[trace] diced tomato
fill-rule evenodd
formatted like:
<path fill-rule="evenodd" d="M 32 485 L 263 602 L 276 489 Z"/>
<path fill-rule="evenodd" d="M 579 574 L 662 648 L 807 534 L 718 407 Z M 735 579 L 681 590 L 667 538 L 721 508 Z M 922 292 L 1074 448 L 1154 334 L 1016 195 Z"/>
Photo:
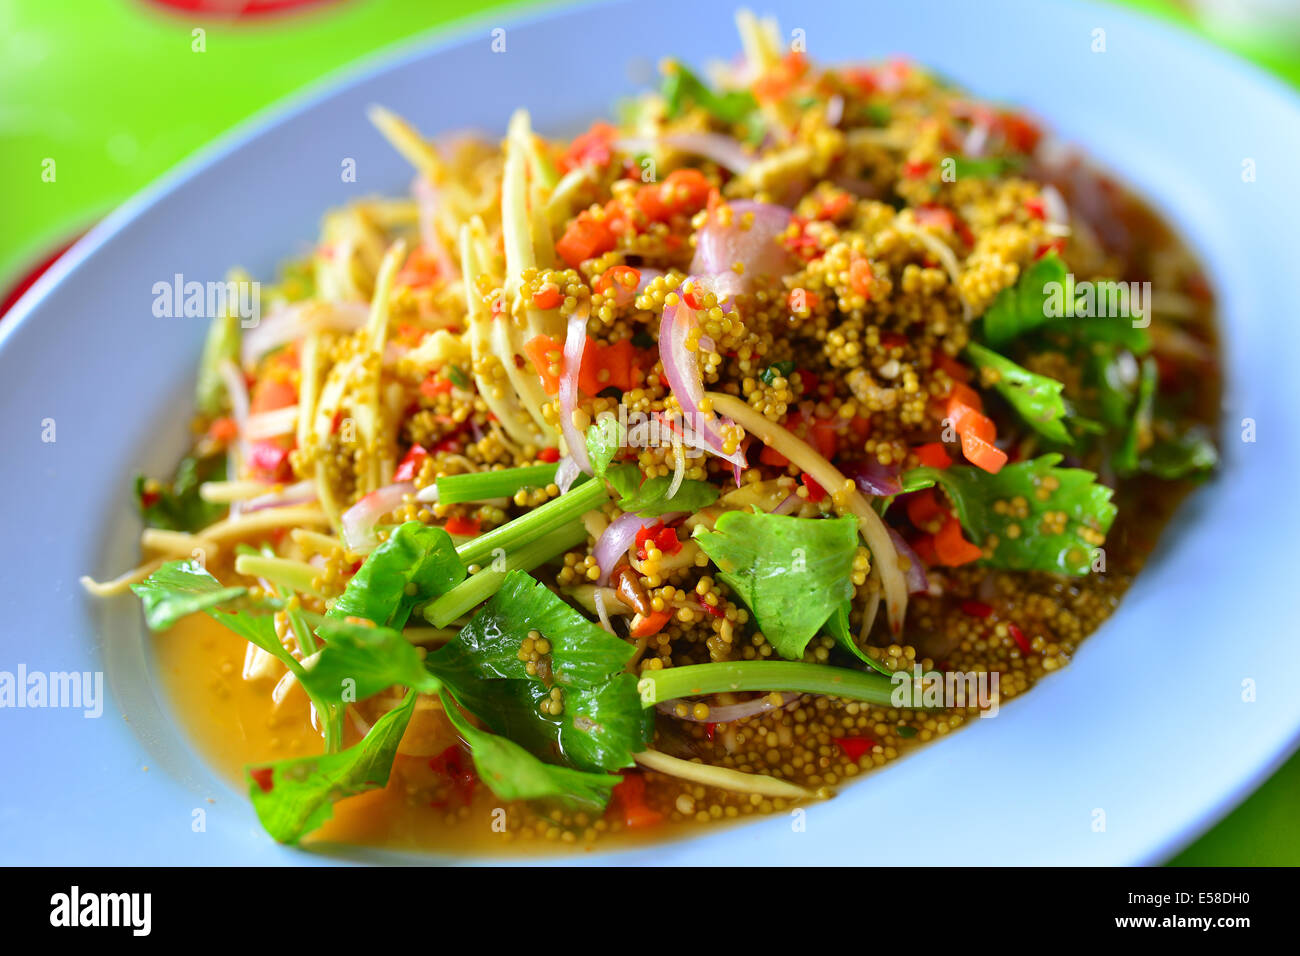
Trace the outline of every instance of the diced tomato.
<path fill-rule="evenodd" d="M 932 364 L 937 368 L 942 370 L 957 383 L 968 383 L 971 377 L 971 370 L 943 352 L 935 351 Z"/>
<path fill-rule="evenodd" d="M 1059 255 L 1063 254 L 1066 243 L 1064 238 L 1057 238 L 1041 244 L 1037 247 L 1035 254 L 1035 259 L 1041 259 L 1053 252 Z"/>
<path fill-rule="evenodd" d="M 1034 197 L 1024 201 L 1025 208 L 1031 217 L 1044 221 L 1046 215 L 1044 201 L 1038 197 Z"/>
<path fill-rule="evenodd" d="M 627 339 L 623 339 L 610 345 L 600 347 L 597 351 L 601 368 L 609 372 L 608 380 L 602 384 L 601 388 L 612 386 L 622 391 L 628 391 L 636 387 L 639 371 L 639 357 L 631 341 Z"/>
<path fill-rule="evenodd" d="M 413 481 L 420 471 L 424 462 L 428 456 L 427 450 L 417 443 L 412 445 L 400 463 L 393 475 L 393 482 L 402 482 Z"/>
<path fill-rule="evenodd" d="M 951 232 L 955 232 L 956 222 L 956 215 L 947 207 L 935 205 L 925 205 L 918 208 L 915 213 L 915 217 L 919 225 L 926 226 L 933 226 Z"/>
<path fill-rule="evenodd" d="M 280 482 L 289 481 L 292 477 L 292 469 L 289 462 L 289 454 L 291 449 L 275 439 L 260 439 L 250 443 L 249 448 L 248 465 L 255 475 L 269 481 Z"/>
<path fill-rule="evenodd" d="M 797 82 L 808 71 L 808 60 L 802 52 L 791 51 L 755 81 L 752 86 L 753 95 L 761 102 L 773 102 L 781 99 L 791 92 Z"/>
<path fill-rule="evenodd" d="M 820 378 L 814 373 L 806 369 L 796 369 L 794 374 L 800 381 L 803 393 L 809 395 L 816 392 L 820 386 Z"/>
<path fill-rule="evenodd" d="M 646 544 L 654 544 L 657 549 L 656 536 L 666 529 L 663 521 L 658 521 L 653 524 L 644 526 L 637 531 L 635 538 L 638 556 L 641 560 L 645 560 L 647 556 Z"/>
<path fill-rule="evenodd" d="M 876 741 L 869 737 L 858 737 L 832 737 L 833 741 L 849 759 L 855 761 L 867 754 L 876 746 Z"/>
<path fill-rule="evenodd" d="M 653 183 L 643 186 L 636 194 L 635 201 L 638 209 L 652 222 L 666 222 L 675 216 L 693 215 L 706 207 L 713 189 L 712 183 L 697 169 L 679 169 L 669 174 L 662 183 Z"/>
<path fill-rule="evenodd" d="M 630 829 L 640 829 L 654 826 L 662 821 L 663 815 L 649 806 L 645 797 L 646 787 L 644 777 L 637 771 L 624 771 L 621 782 L 613 788 L 612 794 L 626 825 Z"/>
<path fill-rule="evenodd" d="M 932 442 L 918 446 L 915 450 L 918 459 L 923 466 L 940 469 L 945 469 L 951 466 L 952 460 L 942 442 Z"/>
<path fill-rule="evenodd" d="M 927 161 L 907 161 L 903 167 L 903 174 L 905 178 L 914 179 L 924 178 L 930 170 L 932 164 Z"/>
<path fill-rule="evenodd" d="M 238 426 L 232 417 L 222 417 L 214 420 L 209 427 L 208 435 L 218 442 L 228 443 L 236 439 L 238 435 Z"/>
<path fill-rule="evenodd" d="M 567 265 L 575 269 L 584 261 L 598 256 L 615 248 L 616 238 L 614 233 L 605 221 L 596 219 L 589 211 L 583 211 L 568 227 L 555 246 L 557 252 Z"/>
<path fill-rule="evenodd" d="M 272 766 L 265 766 L 263 767 L 255 767 L 249 768 L 249 776 L 263 793 L 269 793 L 273 788 L 273 777 L 274 771 Z"/>
<path fill-rule="evenodd" d="M 440 270 L 439 259 L 423 245 L 417 245 L 410 252 L 403 266 L 395 278 L 395 283 L 413 288 L 428 285 L 438 278 Z"/>
<path fill-rule="evenodd" d="M 810 429 L 812 441 L 817 450 L 824 458 L 831 460 L 836 456 L 839 440 L 837 430 L 832 420 L 828 419 L 814 420 Z"/>
<path fill-rule="evenodd" d="M 1032 646 L 1020 627 L 1013 623 L 1008 623 L 1008 631 L 1024 655 L 1032 654 Z"/>
<path fill-rule="evenodd" d="M 790 292 L 788 299 L 788 305 L 791 311 L 801 315 L 807 315 L 817 308 L 820 302 L 820 297 L 815 293 L 799 287 Z"/>
<path fill-rule="evenodd" d="M 531 361 L 543 381 L 544 389 L 548 395 L 555 395 L 559 388 L 559 376 L 551 372 L 550 353 L 560 353 L 561 357 L 560 362 L 562 368 L 562 358 L 563 348 L 561 343 L 546 335 L 538 335 L 528 341 L 524 346 L 525 353 Z"/>
<path fill-rule="evenodd" d="M 720 619 L 725 617 L 725 611 L 720 607 L 716 605 L 710 604 L 698 595 L 695 600 L 699 607 L 711 616 Z"/>
<path fill-rule="evenodd" d="M 861 93 L 867 96 L 877 91 L 877 79 L 874 69 L 863 67 L 850 67 L 840 71 L 841 77 Z"/>
<path fill-rule="evenodd" d="M 445 528 L 448 534 L 465 537 L 476 537 L 480 531 L 480 521 L 458 516 L 452 516 L 446 521 Z"/>
<path fill-rule="evenodd" d="M 453 386 L 452 382 L 446 378 L 442 378 L 430 375 L 420 383 L 419 389 L 422 395 L 431 399 L 450 392 Z"/>
<path fill-rule="evenodd" d="M 985 619 L 991 616 L 995 609 L 990 605 L 984 602 L 972 599 L 968 599 L 961 602 L 960 607 L 963 613 L 976 618 Z"/>
<path fill-rule="evenodd" d="M 533 303 L 538 309 L 549 310 L 558 308 L 563 300 L 559 290 L 554 284 L 546 283 L 533 296 Z"/>
<path fill-rule="evenodd" d="M 586 133 L 581 134 L 572 141 L 569 148 L 557 163 L 558 170 L 563 174 L 581 166 L 605 167 L 612 160 L 612 144 L 618 135 L 617 129 L 609 123 L 597 120 Z"/>
<path fill-rule="evenodd" d="M 850 263 L 849 275 L 850 279 L 850 286 L 854 292 L 865 297 L 870 297 L 874 281 L 874 275 L 868 260 L 861 258 L 853 258 Z"/>
<path fill-rule="evenodd" d="M 826 496 L 826 491 L 814 478 L 806 473 L 801 474 L 801 481 L 808 492 L 808 500 L 815 503 L 822 501 Z"/>
<path fill-rule="evenodd" d="M 466 806 L 471 802 L 477 781 L 477 775 L 472 762 L 460 745 L 452 745 L 436 756 L 429 759 L 428 766 L 433 772 L 447 777 L 451 783 L 452 791 L 461 805 Z M 446 801 L 435 801 L 433 806 L 445 806 Z"/>
<path fill-rule="evenodd" d="M 910 521 L 918 530 L 927 531 L 931 528 L 935 518 L 946 514 L 936 497 L 933 489 L 924 489 L 904 496 L 904 503 L 906 512 Z"/>
<path fill-rule="evenodd" d="M 654 612 L 644 617 L 630 630 L 631 635 L 636 638 L 648 637 L 659 632 L 671 620 L 672 612 L 666 610 L 658 612 Z"/>
<path fill-rule="evenodd" d="M 281 378 L 263 377 L 254 385 L 249 409 L 251 414 L 275 410 L 296 404 L 298 400 L 298 390 L 289 382 Z"/>
<path fill-rule="evenodd" d="M 956 517 L 950 515 L 944 525 L 933 537 L 934 548 L 937 563 L 947 566 L 956 567 L 980 559 L 983 555 L 980 548 L 965 539 L 960 523 Z"/>
<path fill-rule="evenodd" d="M 655 535 L 655 545 L 661 553 L 670 555 L 675 554 L 681 550 L 681 544 L 677 536 L 676 528 L 666 527 Z"/>
<path fill-rule="evenodd" d="M 638 269 L 624 265 L 618 265 L 608 269 L 597 278 L 593 284 L 594 291 L 613 298 L 616 305 L 625 306 L 634 300 L 641 275 Z"/>
<path fill-rule="evenodd" d="M 761 463 L 775 467 L 784 468 L 789 464 L 789 459 L 769 446 L 764 446 L 760 452 L 759 459 Z"/>
<path fill-rule="evenodd" d="M 1006 112 L 1001 115 L 999 123 L 1010 146 L 1017 152 L 1028 155 L 1034 152 L 1041 138 L 1042 132 L 1036 124 L 1024 116 L 1016 113 Z"/>
<path fill-rule="evenodd" d="M 561 457 L 557 447 L 545 447 L 538 454 L 538 459 L 545 463 L 557 463 Z"/>

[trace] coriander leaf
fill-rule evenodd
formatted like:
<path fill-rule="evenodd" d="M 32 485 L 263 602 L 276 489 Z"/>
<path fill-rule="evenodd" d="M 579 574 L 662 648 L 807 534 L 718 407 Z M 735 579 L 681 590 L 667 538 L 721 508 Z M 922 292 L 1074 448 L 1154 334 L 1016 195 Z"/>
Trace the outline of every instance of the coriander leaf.
<path fill-rule="evenodd" d="M 418 521 L 408 521 L 401 525 L 369 555 L 329 610 L 327 616 L 331 618 L 360 617 L 379 625 L 401 630 L 416 605 L 438 597 L 465 578 L 466 571 L 457 554 L 451 538 L 443 529 L 425 525 Z"/>
<path fill-rule="evenodd" d="M 1137 392 L 1137 399 L 1122 441 L 1112 456 L 1112 466 L 1120 476 L 1130 476 L 1139 470 L 1139 448 L 1150 444 L 1153 412 L 1158 370 L 1155 359 L 1148 357 L 1142 363 Z"/>
<path fill-rule="evenodd" d="M 666 497 L 673 481 L 666 475 L 642 481 L 640 470 L 633 465 L 612 469 L 605 476 L 618 498 L 618 505 L 622 510 L 635 513 L 643 517 L 654 517 L 675 512 L 692 513 L 713 504 L 719 496 L 719 490 L 709 482 L 687 479 L 682 481 L 672 498 Z"/>
<path fill-rule="evenodd" d="M 603 809 L 621 777 L 611 774 L 591 773 L 545 763 L 511 740 L 476 728 L 465 718 L 450 695 L 444 691 L 442 698 L 445 713 L 457 731 L 469 745 L 477 774 L 493 793 L 502 800 L 521 800 L 554 799 L 566 805 Z"/>
<path fill-rule="evenodd" d="M 618 453 L 624 440 L 622 428 L 618 419 L 609 414 L 597 419 L 586 432 L 586 448 L 593 472 L 598 477 L 604 476 L 610 464 Z"/>
<path fill-rule="evenodd" d="M 670 72 L 665 76 L 661 92 L 666 104 L 666 115 L 668 119 L 678 118 L 686 108 L 697 104 L 714 118 L 725 124 L 738 124 L 750 120 L 758 111 L 758 103 L 750 92 L 743 90 L 730 90 L 719 93 L 713 91 L 694 73 L 679 63 L 673 63 Z"/>
<path fill-rule="evenodd" d="M 246 595 L 247 588 L 240 586 L 224 587 L 196 561 L 173 561 L 166 563 L 141 582 L 131 585 L 131 589 L 142 601 L 146 621 L 151 630 L 159 631 L 168 629 L 180 619 L 192 613 L 226 604 Z"/>
<path fill-rule="evenodd" d="M 201 458 L 187 456 L 181 460 L 170 483 L 137 476 L 134 488 L 136 500 L 143 520 L 147 526 L 169 530 L 193 532 L 218 520 L 226 509 L 225 505 L 207 502 L 199 495 L 199 487 L 203 482 L 222 480 L 226 477 L 226 463 L 224 455 L 212 455 Z"/>
<path fill-rule="evenodd" d="M 951 500 L 960 522 L 973 542 L 991 553 L 986 565 L 1013 570 L 1031 570 L 1078 575 L 1089 573 L 1093 551 L 1102 544 L 1117 511 L 1111 500 L 1112 490 L 1096 482 L 1096 475 L 1088 470 L 1056 467 L 1062 459 L 1061 454 L 1046 454 L 1034 459 L 1005 466 L 995 475 L 970 466 L 953 466 L 947 469 L 917 468 L 905 475 L 905 484 L 924 480 L 939 485 Z"/>
<path fill-rule="evenodd" d="M 247 768 L 250 798 L 264 828 L 279 842 L 295 843 L 308 833 L 316 829 L 332 816 L 334 803 L 346 797 L 387 786 L 396 752 L 414 709 L 417 694 L 411 691 L 398 707 L 382 716 L 359 743 L 341 752 L 286 760 Z"/>
<path fill-rule="evenodd" d="M 543 759 L 556 759 L 582 770 L 612 770 L 633 765 L 633 755 L 645 748 L 653 731 L 653 715 L 642 709 L 635 676 L 625 670 L 635 649 L 590 621 L 524 571 L 509 571 L 501 588 L 452 641 L 426 659 L 426 666 L 452 690 L 459 702 L 497 733 L 504 735 Z M 530 632 L 537 632 L 550 645 L 544 652 L 530 653 Z M 545 701 L 558 702 L 560 713 L 543 712 Z"/>
<path fill-rule="evenodd" d="M 994 387 L 1036 431 L 1053 441 L 1069 445 L 1073 440 L 1064 423 L 1071 413 L 1062 396 L 1063 384 L 1055 379 L 1034 373 L 987 348 L 971 342 L 967 348 L 967 354 L 979 369 L 991 369 L 999 375 Z"/>
<path fill-rule="evenodd" d="M 1000 348 L 1015 338 L 1052 320 L 1048 308 L 1049 284 L 1056 283 L 1063 289 L 1066 277 L 1066 264 L 1054 253 L 1050 253 L 1028 267 L 1015 285 L 1000 292 L 983 316 L 983 338 L 992 348 Z"/>
<path fill-rule="evenodd" d="M 720 570 L 719 577 L 733 589 L 753 612 L 757 626 L 784 659 L 800 660 L 809 641 L 854 592 L 851 577 L 858 548 L 857 520 L 850 517 L 819 519 L 729 511 L 718 517 L 713 531 L 698 525 L 692 537 Z"/>
<path fill-rule="evenodd" d="M 301 680 L 305 688 L 328 703 L 346 703 L 364 699 L 394 685 L 400 685 L 425 693 L 437 693 L 441 683 L 426 670 L 419 652 L 399 631 L 381 626 L 374 626 L 327 618 L 316 630 L 326 644 L 315 657 L 305 662 Z"/>

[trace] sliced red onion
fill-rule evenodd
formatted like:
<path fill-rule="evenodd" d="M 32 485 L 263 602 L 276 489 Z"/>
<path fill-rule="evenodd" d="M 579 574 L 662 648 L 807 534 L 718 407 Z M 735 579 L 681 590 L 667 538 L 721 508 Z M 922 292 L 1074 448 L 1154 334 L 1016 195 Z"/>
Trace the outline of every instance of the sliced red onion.
<path fill-rule="evenodd" d="M 577 310 L 569 317 L 563 356 L 563 370 L 559 385 L 561 429 L 568 448 L 568 453 L 583 473 L 593 474 L 585 445 L 585 438 L 573 422 L 573 417 L 577 404 L 578 382 L 582 358 L 587 344 L 587 326 L 588 312 L 585 307 Z"/>
<path fill-rule="evenodd" d="M 802 696 L 797 693 L 781 693 L 779 703 L 772 701 L 772 693 L 769 692 L 753 699 L 736 704 L 717 706 L 710 705 L 708 715 L 701 720 L 693 715 L 693 702 L 682 699 L 667 700 L 656 704 L 656 709 L 662 713 L 687 721 L 719 724 L 730 723 L 790 705 Z M 687 712 L 684 716 L 677 713 L 676 708 L 679 703 L 685 704 Z"/>
<path fill-rule="evenodd" d="M 663 270 L 642 266 L 636 266 L 639 276 L 639 280 L 635 290 L 637 295 L 643 293 L 652 281 L 656 278 L 660 278 L 666 274 Z"/>
<path fill-rule="evenodd" d="M 720 416 L 706 417 L 700 408 L 704 390 L 697 352 L 688 350 L 685 344 L 688 333 L 695 323 L 695 312 L 683 300 L 674 305 L 665 306 L 661 322 L 659 344 L 661 360 L 669 387 L 682 409 L 688 427 L 684 436 L 684 443 L 707 451 L 730 462 L 741 470 L 748 465 L 739 449 L 728 455 L 723 452 L 724 440 L 718 427 L 722 420 Z M 693 277 L 686 282 L 695 281 Z"/>
<path fill-rule="evenodd" d="M 792 270 L 792 256 L 776 239 L 790 224 L 792 213 L 785 207 L 748 200 L 737 200 L 729 203 L 733 218 L 729 225 L 720 224 L 716 213 L 711 214 L 703 227 L 696 234 L 696 252 L 691 264 L 691 272 L 708 276 L 705 284 L 718 295 L 730 295 L 751 289 L 755 277 L 782 274 Z M 733 267 L 737 263 L 743 264 L 743 273 L 737 274 Z M 742 223 L 753 214 L 747 229 Z"/>
<path fill-rule="evenodd" d="M 459 269 L 453 262 L 439 235 L 436 224 L 436 217 L 440 196 L 439 190 L 422 175 L 414 181 L 412 188 L 417 203 L 419 227 L 422 244 L 437 261 L 440 275 L 445 279 L 459 275 Z"/>
<path fill-rule="evenodd" d="M 364 326 L 369 314 L 369 304 L 352 302 L 330 302 L 312 301 L 281 305 L 274 309 L 243 337 L 241 345 L 241 357 L 248 366 L 271 350 L 299 339 L 313 330 L 328 329 L 343 332 L 352 332 Z"/>
<path fill-rule="evenodd" d="M 1068 207 L 1060 191 L 1054 186 L 1049 184 L 1043 187 L 1041 193 L 1043 201 L 1046 231 L 1053 235 L 1070 235 Z"/>
<path fill-rule="evenodd" d="M 844 110 L 844 100 L 842 96 L 835 94 L 828 99 L 825 117 L 826 122 L 829 127 L 833 128 L 837 127 L 843 118 Z"/>
<path fill-rule="evenodd" d="M 317 500 L 318 496 L 314 482 L 310 480 L 304 480 L 285 487 L 277 492 L 268 492 L 249 499 L 243 503 L 242 512 L 251 512 L 270 507 L 284 506 L 308 503 Z"/>
<path fill-rule="evenodd" d="M 561 494 L 567 492 L 581 472 L 577 464 L 571 456 L 567 455 L 559 461 L 555 477 L 555 482 Z"/>
<path fill-rule="evenodd" d="M 294 404 L 268 411 L 250 414 L 245 424 L 243 437 L 251 441 L 273 438 L 294 433 L 297 422 L 298 405 Z"/>
<path fill-rule="evenodd" d="M 799 503 L 799 498 L 797 494 L 790 494 L 769 512 L 774 515 L 785 515 L 793 511 Z"/>
<path fill-rule="evenodd" d="M 868 495 L 883 497 L 900 494 L 903 490 L 899 478 L 899 467 L 895 465 L 888 466 L 882 465 L 876 458 L 869 458 L 864 461 L 845 466 L 843 470 L 845 475 L 853 479 L 859 490 Z"/>
<path fill-rule="evenodd" d="M 909 562 L 905 575 L 909 593 L 914 594 L 928 592 L 929 584 L 924 565 L 915 552 L 901 535 L 894 528 L 886 526 L 897 553 Z"/>
<path fill-rule="evenodd" d="M 401 506 L 405 496 L 415 494 L 414 482 L 400 482 L 378 488 L 364 496 L 341 516 L 344 543 L 350 550 L 357 552 L 368 551 L 377 543 L 374 529 L 380 518 Z"/>
<path fill-rule="evenodd" d="M 744 174 L 757 159 L 745 151 L 740 143 L 733 138 L 719 133 L 704 132 L 667 133 L 657 138 L 639 137 L 620 139 L 613 144 L 622 153 L 632 154 L 650 152 L 659 144 L 683 152 L 704 157 L 737 174 Z"/>

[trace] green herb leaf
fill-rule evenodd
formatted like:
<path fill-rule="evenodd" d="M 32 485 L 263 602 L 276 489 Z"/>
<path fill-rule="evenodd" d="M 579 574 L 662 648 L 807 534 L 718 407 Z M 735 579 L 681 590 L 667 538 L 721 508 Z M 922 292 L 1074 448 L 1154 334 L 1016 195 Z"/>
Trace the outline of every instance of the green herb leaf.
<path fill-rule="evenodd" d="M 347 621 L 326 619 L 315 631 L 326 643 L 314 659 L 306 661 L 301 679 L 304 686 L 322 700 L 332 703 L 349 703 L 364 699 L 395 685 L 400 685 L 425 693 L 437 693 L 442 684 L 425 669 L 420 653 L 399 631 L 387 627 L 366 625 Z"/>
<path fill-rule="evenodd" d="M 199 486 L 206 481 L 224 480 L 226 476 L 226 461 L 224 455 L 212 455 L 202 458 L 187 456 L 181 460 L 171 482 L 161 482 L 137 476 L 134 489 L 136 500 L 144 523 L 150 527 L 187 532 L 196 531 L 218 520 L 228 506 L 207 502 L 200 497 Z"/>
<path fill-rule="evenodd" d="M 457 731 L 469 745 L 477 773 L 482 780 L 497 797 L 505 801 L 548 799 L 555 800 L 565 805 L 601 809 L 607 804 L 612 790 L 621 779 L 617 775 L 587 772 L 545 763 L 511 740 L 476 728 L 465 718 L 450 695 L 444 691 L 442 699 L 445 712 Z"/>
<path fill-rule="evenodd" d="M 618 419 L 611 415 L 604 415 L 596 420 L 586 432 L 586 448 L 593 472 L 598 477 L 604 477 L 609 466 L 620 450 L 624 439 L 622 428 Z"/>
<path fill-rule="evenodd" d="M 223 587 L 198 561 L 169 561 L 144 580 L 130 587 L 141 599 L 147 624 L 152 630 L 159 631 L 168 629 L 183 617 L 198 611 L 205 611 L 234 601 L 247 594 L 247 588 L 240 586 Z"/>
<path fill-rule="evenodd" d="M 539 757 L 591 771 L 612 770 L 633 765 L 633 755 L 646 747 L 653 729 L 652 716 L 642 711 L 636 688 L 636 677 L 625 670 L 635 649 L 588 620 L 524 571 L 511 571 L 500 589 L 454 639 L 427 659 L 426 666 L 449 687 L 464 706 L 497 733 L 506 736 Z M 551 645 L 529 671 L 529 660 L 521 660 L 521 650 L 531 631 L 538 632 Z M 558 688 L 563 711 L 559 714 L 543 713 L 541 706 Z"/>
<path fill-rule="evenodd" d="M 1012 406 L 1028 424 L 1041 434 L 1053 441 L 1063 444 L 1072 444 L 1073 439 L 1064 423 L 1071 413 L 1062 396 L 1063 384 L 1055 379 L 1034 373 L 987 348 L 971 342 L 967 348 L 967 354 L 979 369 L 991 369 L 999 374 L 994 387 Z"/>
<path fill-rule="evenodd" d="M 1034 459 L 1005 466 L 995 475 L 971 466 L 955 466 L 945 469 L 915 468 L 904 476 L 913 483 L 923 480 L 939 485 L 951 500 L 959 520 L 972 541 L 985 549 L 993 538 L 992 557 L 983 563 L 998 568 L 1082 575 L 1090 572 L 1093 551 L 1100 546 L 1116 514 L 1111 489 L 1097 483 L 1095 474 L 1087 470 L 1057 467 L 1062 458 L 1061 454 L 1046 454 Z M 1066 520 L 1061 528 L 1046 524 L 1050 518 L 1063 513 Z"/>
<path fill-rule="evenodd" d="M 719 517 L 712 532 L 699 525 L 692 536 L 719 569 L 721 579 L 735 591 L 753 612 L 757 626 L 784 659 L 800 659 L 809 641 L 852 596 L 851 574 L 858 547 L 857 520 L 850 517 L 819 519 L 729 511 Z"/>
<path fill-rule="evenodd" d="M 338 753 L 291 759 L 247 769 L 249 793 L 255 810 L 264 827 L 278 842 L 295 843 L 331 817 L 334 803 L 347 797 L 386 786 L 398 747 L 414 709 L 416 694 L 411 691 L 397 708 L 382 716 L 359 743 Z"/>
<path fill-rule="evenodd" d="M 1199 476 L 1215 468 L 1219 460 L 1217 449 L 1207 428 L 1198 425 L 1187 429 L 1172 439 L 1157 441 L 1139 457 L 1139 471 L 1164 479 L 1171 480 Z"/>
<path fill-rule="evenodd" d="M 954 174 L 958 180 L 965 178 L 992 178 L 1017 169 L 1022 165 L 1022 160 L 1016 157 L 1000 157 L 996 156 L 978 157 L 957 156 L 952 158 L 954 163 Z"/>
<path fill-rule="evenodd" d="M 1120 476 L 1129 476 L 1139 471 L 1139 445 L 1150 444 L 1153 411 L 1158 372 L 1158 368 L 1154 359 L 1149 357 L 1142 362 L 1135 405 L 1127 426 L 1123 440 L 1112 456 L 1112 466 Z"/>
<path fill-rule="evenodd" d="M 1066 275 L 1065 263 L 1054 253 L 1050 253 L 1028 267 L 1015 285 L 1000 292 L 983 316 L 983 338 L 992 348 L 1001 348 L 1014 339 L 1051 321 L 1048 309 L 1049 283 L 1058 283 L 1064 286 Z"/>
<path fill-rule="evenodd" d="M 221 372 L 222 363 L 229 361 L 238 364 L 240 357 L 240 328 L 238 315 L 233 309 L 214 317 L 210 323 L 196 377 L 195 398 L 198 411 L 211 419 L 219 416 L 228 405 L 225 382 Z"/>
<path fill-rule="evenodd" d="M 872 668 L 887 676 L 891 676 L 893 672 L 866 653 L 859 647 L 850 630 L 850 622 L 851 602 L 846 601 L 834 610 L 826 623 L 826 629 L 835 639 L 838 645 Z"/>
<path fill-rule="evenodd" d="M 379 625 L 401 630 L 414 607 L 439 596 L 466 577 L 466 569 L 460 560 L 450 537 L 443 529 L 429 526 L 417 521 L 408 521 L 400 526 L 371 553 L 326 614 L 331 618 L 360 617 Z"/>
<path fill-rule="evenodd" d="M 764 369 L 760 376 L 761 381 L 765 384 L 770 385 L 779 377 L 788 379 L 790 375 L 795 369 L 795 362 L 791 360 L 776 362 Z"/>
<path fill-rule="evenodd" d="M 719 495 L 719 490 L 709 482 L 685 479 L 671 498 L 667 497 L 672 481 L 669 476 L 661 476 L 643 481 L 640 470 L 633 464 L 612 469 L 605 476 L 618 497 L 618 505 L 622 510 L 635 513 L 644 517 L 655 517 L 674 512 L 693 513 L 714 503 Z"/>
<path fill-rule="evenodd" d="M 758 103 L 750 92 L 742 90 L 730 90 L 719 93 L 713 91 L 694 73 L 679 63 L 674 63 L 663 81 L 662 94 L 666 104 L 666 115 L 668 119 L 676 118 L 692 105 L 697 105 L 721 122 L 729 125 L 747 122 L 758 110 Z"/>

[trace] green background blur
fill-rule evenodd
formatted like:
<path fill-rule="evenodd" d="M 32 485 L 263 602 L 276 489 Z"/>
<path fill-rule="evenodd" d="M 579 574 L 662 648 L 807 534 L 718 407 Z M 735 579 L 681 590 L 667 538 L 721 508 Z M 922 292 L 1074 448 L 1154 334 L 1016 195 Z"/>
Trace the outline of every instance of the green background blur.
<path fill-rule="evenodd" d="M 0 303 L 16 283 L 107 212 L 201 146 L 255 112 L 365 54 L 424 30 L 512 4 L 482 0 L 337 0 L 294 4 L 292 0 L 111 0 L 0 0 L 0 183 L 6 184 L 0 218 Z M 1297 755 L 1230 816 L 1172 862 L 1190 865 L 1300 864 L 1300 759 Z M 1194 4 L 1155 0 L 1129 0 L 1123 3 L 1205 34 L 1300 87 L 1300 44 L 1280 30 L 1233 26 L 1192 14 Z M 177 8 L 235 9 L 260 5 L 295 7 L 278 13 L 226 18 Z M 57 185 L 41 181 L 42 162 L 49 157 L 57 162 Z M 204 55 L 191 53 L 193 27 L 206 30 Z M 1223 0 L 1222 8 L 1240 11 L 1243 0 Z M 1213 754 L 1205 754 L 1206 772 L 1213 772 Z"/>

